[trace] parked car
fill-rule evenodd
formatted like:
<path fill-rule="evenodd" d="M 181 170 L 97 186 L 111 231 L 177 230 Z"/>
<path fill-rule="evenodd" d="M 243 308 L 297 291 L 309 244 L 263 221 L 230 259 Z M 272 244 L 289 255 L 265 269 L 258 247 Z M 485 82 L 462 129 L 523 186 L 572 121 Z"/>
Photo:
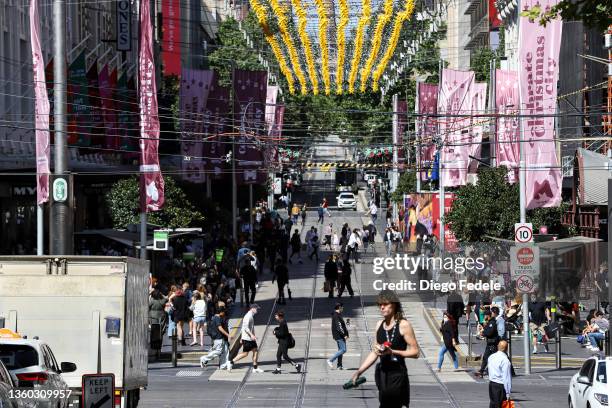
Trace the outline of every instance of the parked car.
<path fill-rule="evenodd" d="M 338 208 L 341 209 L 347 208 L 350 209 L 357 210 L 357 205 L 355 195 L 351 192 L 342 192 L 335 198 L 337 198 Z"/>
<path fill-rule="evenodd" d="M 568 406 L 571 408 L 599 408 L 608 407 L 609 396 L 607 390 L 606 361 L 597 357 L 593 357 L 586 360 L 579 371 L 572 378 L 570 382 L 568 394 Z"/>
<path fill-rule="evenodd" d="M 0 407 L 13 408 L 20 408 L 25 406 L 24 404 L 20 403 L 20 399 L 15 398 L 15 391 L 17 387 L 16 383 L 13 379 L 8 370 L 0 359 Z"/>
<path fill-rule="evenodd" d="M 40 405 L 46 406 L 64 408 L 68 407 L 71 393 L 70 389 L 61 374 L 76 371 L 76 364 L 69 362 L 62 362 L 58 364 L 52 351 L 48 345 L 36 338 L 30 339 L 23 338 L 19 335 L 8 330 L 4 329 L 0 336 L 0 359 L 8 371 L 14 381 L 21 391 L 30 389 L 36 390 L 38 395 L 34 398 L 48 402 Z"/>

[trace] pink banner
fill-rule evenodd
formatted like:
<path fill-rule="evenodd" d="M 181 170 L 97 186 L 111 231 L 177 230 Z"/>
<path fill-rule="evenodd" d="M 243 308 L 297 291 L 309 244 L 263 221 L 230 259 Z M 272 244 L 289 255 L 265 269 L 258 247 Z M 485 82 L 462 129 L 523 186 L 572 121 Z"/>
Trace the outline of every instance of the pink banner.
<path fill-rule="evenodd" d="M 203 157 L 203 123 L 205 119 L 206 106 L 213 77 L 213 71 L 182 69 L 179 100 L 180 108 L 181 148 L 183 177 L 185 180 L 196 183 L 202 183 L 206 180 L 204 170 L 206 163 Z"/>
<path fill-rule="evenodd" d="M 267 88 L 266 98 L 265 119 L 267 127 L 268 133 L 269 135 L 272 130 L 274 123 L 276 111 L 276 102 L 278 94 L 278 86 L 268 85 Z"/>
<path fill-rule="evenodd" d="M 554 116 L 556 109 L 557 85 L 559 70 L 559 55 L 562 27 L 562 21 L 558 18 L 549 22 L 544 28 L 536 21 L 531 21 L 525 17 L 520 17 L 519 46 L 519 76 L 520 110 L 523 115 L 552 115 L 550 116 L 527 116 L 522 119 L 524 160 L 526 167 L 526 209 L 558 206 L 561 201 L 561 191 L 562 175 L 557 158 L 555 141 Z M 526 0 L 522 7 L 530 8 L 538 4 L 544 11 L 556 4 L 557 0 Z"/>
<path fill-rule="evenodd" d="M 102 110 L 106 132 L 106 141 L 105 146 L 111 149 L 115 149 L 119 148 L 119 139 L 117 133 L 117 118 L 113 96 L 113 91 L 114 87 L 111 81 L 108 70 L 108 66 L 104 65 L 99 75 L 99 85 Z"/>
<path fill-rule="evenodd" d="M 420 162 L 420 168 L 425 169 L 421 174 L 421 179 L 426 179 L 428 171 L 433 164 L 436 147 L 433 138 L 437 133 L 437 123 L 435 117 L 419 116 L 417 123 L 417 132 L 420 138 L 421 143 Z M 438 85 L 417 82 L 417 113 L 421 115 L 435 115 L 437 112 L 438 96 Z"/>
<path fill-rule="evenodd" d="M 231 137 L 225 133 L 231 131 L 230 104 L 230 88 L 221 86 L 218 81 L 218 74 L 213 72 L 213 75 L 203 120 L 203 127 L 204 139 L 203 154 L 205 158 L 205 165 L 208 170 L 212 170 L 215 177 L 220 178 L 228 164 L 225 159 L 225 156 L 231 147 Z"/>
<path fill-rule="evenodd" d="M 179 0 L 162 0 L 162 26 L 163 31 L 162 48 L 162 58 L 165 75 L 177 75 L 181 74 L 181 5 Z"/>
<path fill-rule="evenodd" d="M 235 153 L 237 172 L 237 183 L 249 184 L 262 183 L 267 179 L 266 170 L 264 166 L 264 158 L 262 137 L 267 136 L 265 118 L 265 114 L 267 87 L 267 71 L 256 71 L 234 70 L 234 87 L 236 95 L 234 102 L 235 119 L 240 125 L 240 135 L 238 139 L 238 147 Z"/>
<path fill-rule="evenodd" d="M 284 118 L 285 109 L 285 105 L 275 105 L 275 112 L 274 123 L 269 135 L 270 139 L 270 147 L 268 150 L 266 160 L 266 165 L 274 167 L 278 166 L 280 162 L 280 158 L 278 152 L 278 147 L 280 143 L 282 136 L 282 130 Z"/>
<path fill-rule="evenodd" d="M 481 117 L 470 117 L 471 126 L 470 155 L 471 156 L 477 159 L 481 159 L 482 143 L 482 138 L 484 130 L 484 119 Z M 486 113 L 487 83 L 474 83 L 473 89 L 470 93 L 471 99 L 471 112 L 474 114 L 482 114 Z M 470 158 L 469 165 L 469 173 L 476 173 L 480 161 Z"/>
<path fill-rule="evenodd" d="M 44 61 L 41 48 L 39 15 L 37 3 L 37 0 L 31 0 L 29 14 L 30 12 L 30 29 L 32 49 L 33 72 L 33 76 L 35 95 L 35 127 L 36 149 L 37 189 L 37 204 L 42 204 L 48 201 L 49 189 L 49 163 L 50 159 L 49 124 L 49 118 L 50 106 L 46 86 Z"/>
<path fill-rule="evenodd" d="M 469 117 L 471 108 L 470 91 L 474 83 L 475 73 L 471 71 L 466 72 L 443 68 L 442 81 L 439 88 L 438 103 L 438 114 L 443 115 L 452 115 L 447 117 L 439 117 L 439 133 L 443 142 L 442 153 L 440 157 L 441 169 L 440 176 L 445 187 L 461 186 L 467 184 L 467 171 L 469 162 L 470 144 Z M 465 118 L 452 116 L 465 113 Z"/>
<path fill-rule="evenodd" d="M 158 152 L 160 128 L 158 113 L 157 94 L 155 74 L 155 65 L 153 51 L 152 29 L 149 4 L 144 2 L 140 10 L 140 28 L 139 78 L 140 120 L 140 134 L 141 166 L 140 170 L 142 174 L 141 188 L 146 192 L 146 198 L 141 196 L 146 212 L 161 210 L 164 202 L 164 181 L 160 169 Z"/>
<path fill-rule="evenodd" d="M 407 111 L 407 102 L 404 100 L 399 100 L 397 108 L 397 121 L 398 121 L 396 129 L 398 133 L 397 136 L 397 146 L 393 146 L 398 150 L 398 170 L 403 171 L 405 167 L 406 161 L 406 152 L 404 146 L 404 135 L 407 129 L 408 124 Z"/>
<path fill-rule="evenodd" d="M 518 181 L 519 152 L 519 144 L 518 144 L 520 133 L 518 117 L 508 117 L 500 116 L 497 121 L 496 130 L 496 140 L 495 147 L 496 165 L 508 167 L 508 179 L 510 183 L 514 183 Z M 514 71 L 498 70 L 496 72 L 495 104 L 497 113 L 501 115 L 514 115 L 518 114 L 519 95 L 518 72 Z"/>

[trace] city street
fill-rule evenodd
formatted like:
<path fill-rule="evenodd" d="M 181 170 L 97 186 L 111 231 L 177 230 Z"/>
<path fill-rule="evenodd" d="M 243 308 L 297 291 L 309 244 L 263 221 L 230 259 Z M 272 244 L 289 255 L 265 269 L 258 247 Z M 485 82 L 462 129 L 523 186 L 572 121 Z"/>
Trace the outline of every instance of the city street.
<path fill-rule="evenodd" d="M 377 276 L 372 271 L 372 258 L 385 255 L 383 244 L 378 237 L 376 244 L 363 255 L 361 264 L 354 264 L 353 286 L 356 292 L 354 298 L 343 295 L 344 319 L 350 319 L 350 333 L 343 371 L 328 368 L 326 361 L 337 349 L 330 330 L 331 313 L 338 299 L 329 299 L 323 290 L 323 264 L 330 251 L 321 249 L 319 264 L 306 258 L 303 264 L 289 264 L 292 298 L 285 306 L 276 305 L 277 286 L 271 283 L 270 273 L 266 270 L 255 300 L 262 308 L 256 317 L 256 328 L 261 348 L 259 363 L 265 374 L 252 373 L 248 358 L 238 363 L 231 373 L 211 367 L 201 369 L 195 357 L 202 354 L 192 352 L 173 369 L 169 363 L 153 363 L 149 369 L 149 387 L 141 395 L 141 405 L 148 407 L 172 407 L 179 402 L 184 407 L 212 406 L 245 407 L 351 407 L 355 406 L 378 407 L 378 402 L 372 367 L 366 374 L 367 382 L 355 390 L 342 390 L 343 385 L 370 350 L 374 329 L 380 317 L 374 298 L 377 292 L 372 285 Z M 425 407 L 473 407 L 488 406 L 488 383 L 473 376 L 474 366 L 463 366 L 461 371 L 453 372 L 448 356 L 442 373 L 435 373 L 440 335 L 430 327 L 426 314 L 435 309 L 432 300 L 422 300 L 419 294 L 408 295 L 402 294 L 401 298 L 407 318 L 414 327 L 421 350 L 419 360 L 408 360 L 412 404 Z M 566 404 L 569 380 L 588 353 L 574 347 L 563 356 L 572 359 L 563 370 L 555 370 L 552 356 L 543 364 L 535 363 L 532 375 L 522 376 L 517 356 L 517 375 L 513 380 L 513 395 L 518 407 L 556 408 Z M 270 334 L 275 324 L 273 313 L 281 308 L 285 311 L 290 329 L 296 340 L 296 347 L 289 352 L 291 357 L 304 364 L 304 373 L 298 374 L 285 363 L 281 375 L 271 373 L 275 367 L 276 339 Z M 303 187 L 307 193 L 296 194 L 295 201 L 307 200 L 309 206 L 315 206 L 323 197 L 333 197 L 333 171 L 307 173 Z M 361 192 L 357 212 L 335 210 L 331 201 L 331 218 L 326 217 L 325 222 L 339 226 L 347 222 L 352 229 L 369 223 L 369 216 L 365 215 L 365 196 Z M 322 161 L 334 159 L 343 152 L 339 147 L 322 145 L 314 158 Z M 300 227 L 302 238 L 312 225 L 320 229 L 315 211 L 308 211 L 306 226 Z M 403 271 L 387 271 L 384 276 L 385 280 L 394 281 Z M 474 339 L 474 355 L 482 350 L 481 343 Z M 234 313 L 235 318 L 245 309 L 237 308 Z M 520 339 L 514 335 L 513 341 L 519 345 Z M 415 276 L 402 275 L 408 280 Z M 569 337 L 564 343 L 571 344 Z M 437 304 L 446 302 L 441 298 Z"/>

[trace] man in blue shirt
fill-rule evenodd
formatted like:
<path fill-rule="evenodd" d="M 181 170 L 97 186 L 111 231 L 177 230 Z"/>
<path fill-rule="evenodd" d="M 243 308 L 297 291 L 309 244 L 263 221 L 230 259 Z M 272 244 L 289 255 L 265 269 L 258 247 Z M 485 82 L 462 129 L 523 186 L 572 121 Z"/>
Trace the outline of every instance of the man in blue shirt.
<path fill-rule="evenodd" d="M 502 408 L 503 401 L 510 400 L 511 386 L 511 364 L 506 354 L 507 346 L 507 342 L 503 340 L 498 343 L 498 351 L 490 356 L 488 359 L 489 385 L 489 393 L 490 403 L 489 408 Z"/>

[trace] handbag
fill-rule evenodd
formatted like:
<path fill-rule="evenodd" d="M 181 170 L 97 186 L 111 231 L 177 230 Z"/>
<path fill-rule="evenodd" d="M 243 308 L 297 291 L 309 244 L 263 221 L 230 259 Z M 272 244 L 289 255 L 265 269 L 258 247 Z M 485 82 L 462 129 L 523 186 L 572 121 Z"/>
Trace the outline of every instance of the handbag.
<path fill-rule="evenodd" d="M 295 347 L 295 340 L 291 333 L 289 333 L 287 340 L 287 345 L 288 349 L 291 349 Z"/>
<path fill-rule="evenodd" d="M 331 288 L 331 286 L 330 281 L 326 281 L 324 282 L 323 291 L 326 292 L 330 292 Z"/>
<path fill-rule="evenodd" d="M 515 408 L 515 404 L 514 401 L 508 400 L 504 400 L 502 403 L 502 408 Z"/>

